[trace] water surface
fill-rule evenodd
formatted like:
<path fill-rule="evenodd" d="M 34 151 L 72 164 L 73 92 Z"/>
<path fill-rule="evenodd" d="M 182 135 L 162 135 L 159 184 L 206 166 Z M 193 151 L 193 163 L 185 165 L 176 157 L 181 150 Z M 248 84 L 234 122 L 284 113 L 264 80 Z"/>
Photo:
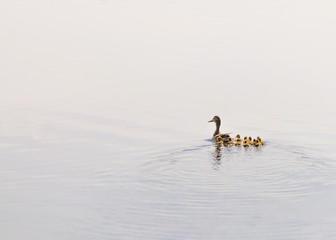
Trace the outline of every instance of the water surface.
<path fill-rule="evenodd" d="M 335 4 L 331 1 L 320 3 L 301 1 L 283 1 L 278 3 L 245 1 L 232 2 L 210 1 L 184 1 L 165 3 L 154 1 L 60 1 L 56 3 L 36 0 L 27 2 L 15 0 L 0 4 L 1 47 L 0 98 L 0 233 L 1 239 L 249 239 L 335 239 L 336 183 L 336 113 L 334 109 L 336 87 L 334 65 L 336 35 L 333 29 L 335 22 Z M 218 114 L 222 119 L 222 131 L 263 138 L 267 144 L 260 148 L 217 148 L 210 140 L 215 126 L 207 121 Z"/>

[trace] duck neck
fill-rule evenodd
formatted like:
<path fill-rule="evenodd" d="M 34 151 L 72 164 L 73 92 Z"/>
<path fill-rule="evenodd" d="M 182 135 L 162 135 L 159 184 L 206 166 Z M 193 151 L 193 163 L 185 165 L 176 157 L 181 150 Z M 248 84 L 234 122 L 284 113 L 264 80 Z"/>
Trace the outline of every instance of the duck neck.
<path fill-rule="evenodd" d="M 220 122 L 216 122 L 216 129 L 213 136 L 220 134 L 220 130 L 219 132 L 220 126 Z"/>

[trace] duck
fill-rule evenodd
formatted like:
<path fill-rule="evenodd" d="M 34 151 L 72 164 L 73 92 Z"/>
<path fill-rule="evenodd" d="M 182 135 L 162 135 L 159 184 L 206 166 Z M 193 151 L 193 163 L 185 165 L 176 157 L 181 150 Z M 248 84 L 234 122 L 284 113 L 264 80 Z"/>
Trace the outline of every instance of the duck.
<path fill-rule="evenodd" d="M 264 143 L 260 137 L 258 135 L 257 140 L 259 141 L 260 145 L 264 145 Z"/>
<path fill-rule="evenodd" d="M 214 116 L 212 120 L 208 121 L 211 122 L 215 122 L 216 126 L 216 129 L 213 135 L 212 140 L 214 140 L 218 141 L 218 137 L 221 137 L 223 139 L 229 138 L 230 137 L 229 133 L 221 133 L 220 130 L 221 121 L 219 117 L 220 116 Z"/>

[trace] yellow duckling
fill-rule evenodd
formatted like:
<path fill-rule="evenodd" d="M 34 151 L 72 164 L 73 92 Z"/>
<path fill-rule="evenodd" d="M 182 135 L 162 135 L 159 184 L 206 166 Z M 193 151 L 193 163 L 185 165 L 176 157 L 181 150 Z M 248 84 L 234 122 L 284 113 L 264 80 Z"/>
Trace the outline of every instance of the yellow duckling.
<path fill-rule="evenodd" d="M 248 140 L 244 140 L 243 145 L 243 147 L 249 147 L 250 145 L 249 141 Z"/>
<path fill-rule="evenodd" d="M 264 145 L 264 143 L 260 137 L 258 135 L 257 139 L 260 143 L 260 145 Z"/>
<path fill-rule="evenodd" d="M 236 142 L 242 142 L 242 139 L 241 139 L 239 134 L 237 134 L 236 137 Z"/>
<path fill-rule="evenodd" d="M 223 143 L 227 146 L 232 146 L 234 143 L 233 139 L 231 137 L 227 138 L 227 141 Z"/>
<path fill-rule="evenodd" d="M 219 117 L 218 116 L 214 116 L 212 120 L 208 121 L 211 122 L 215 122 L 216 125 L 216 129 L 213 135 L 213 140 L 217 140 L 218 137 L 222 137 L 224 139 L 230 137 L 228 133 L 221 133 L 220 130 L 221 121 Z"/>
<path fill-rule="evenodd" d="M 257 144 L 257 140 L 255 139 L 254 138 L 251 144 L 255 146 Z"/>
<path fill-rule="evenodd" d="M 254 146 L 258 147 L 262 144 L 259 142 L 259 140 L 254 139 Z"/>
<path fill-rule="evenodd" d="M 224 144 L 223 138 L 222 137 L 218 137 L 217 139 L 217 143 L 219 146 Z"/>
<path fill-rule="evenodd" d="M 241 140 L 239 133 L 236 137 L 234 145 L 237 146 L 241 146 L 242 144 L 242 138 Z"/>
<path fill-rule="evenodd" d="M 251 145 L 252 143 L 252 138 L 250 137 L 246 137 L 246 139 L 245 138 L 244 137 L 244 142 L 246 140 L 247 141 L 247 143 Z"/>

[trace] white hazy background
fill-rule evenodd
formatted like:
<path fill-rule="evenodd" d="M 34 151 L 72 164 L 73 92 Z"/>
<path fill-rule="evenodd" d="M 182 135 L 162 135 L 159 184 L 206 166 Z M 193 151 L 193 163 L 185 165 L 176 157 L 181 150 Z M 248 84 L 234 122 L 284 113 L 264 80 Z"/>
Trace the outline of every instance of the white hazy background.
<path fill-rule="evenodd" d="M 240 132 L 246 127 L 253 127 L 266 137 L 276 138 L 275 130 L 307 134 L 307 140 L 290 137 L 289 141 L 311 143 L 311 139 L 322 132 L 335 134 L 334 122 L 336 115 L 334 104 L 336 100 L 336 73 L 335 69 L 336 43 L 336 3 L 331 1 L 172 1 L 165 3 L 161 1 L 100 1 L 96 0 L 46 1 L 39 0 L 25 1 L 14 0 L 2 2 L 0 6 L 0 104 L 9 109 L 16 106 L 29 112 L 32 107 L 57 111 L 82 113 L 117 119 L 121 122 L 128 119 L 138 122 L 142 128 L 150 126 L 183 130 L 189 136 L 198 131 L 203 138 L 213 131 L 213 126 L 204 123 L 215 115 L 221 116 L 223 121 L 223 131 Z M 330 149 L 336 143 L 333 137 L 323 137 L 315 139 Z M 20 132 L 32 126 L 21 129 L 17 126 L 3 126 L 5 130 Z M 300 124 L 281 125 L 273 119 L 296 121 Z M 12 115 L 14 121 L 23 121 L 27 116 Z"/>
<path fill-rule="evenodd" d="M 23 1 L 13 0 L 0 3 L 0 51 L 1 77 L 0 94 L 2 103 L 49 104 L 53 105 L 110 102 L 116 105 L 122 104 L 134 108 L 169 108 L 174 100 L 183 111 L 221 111 L 212 107 L 217 102 L 222 102 L 227 112 L 250 104 L 248 109 L 277 112 L 289 107 L 296 111 L 309 106 L 313 109 L 331 108 L 334 102 L 335 82 L 336 30 L 336 3 L 331 1 L 172 1 L 165 3 L 161 1 L 101 1 L 95 0 L 73 1 Z"/>
<path fill-rule="evenodd" d="M 287 238 L 291 236 L 297 239 L 335 239 L 335 208 L 336 82 L 336 1 L 285 0 L 281 1 L 217 1 L 181 0 L 177 1 L 57 0 L 2 0 L 0 4 L 0 185 L 1 201 L 0 236 L 5 239 L 109 239 L 132 239 L 136 236 L 147 239 L 177 239 L 175 233 L 183 239 L 205 236 L 221 239 L 223 235 L 259 238 Z M 208 159 L 214 149 L 205 139 L 210 139 L 215 125 L 207 123 L 215 114 L 222 117 L 222 131 L 263 137 L 267 143 L 263 152 L 230 152 L 224 150 L 222 161 Z M 180 199 L 181 205 L 171 204 L 174 199 Z M 219 169 L 215 174 L 212 164 Z M 240 226 L 250 231 L 241 232 Z"/>

